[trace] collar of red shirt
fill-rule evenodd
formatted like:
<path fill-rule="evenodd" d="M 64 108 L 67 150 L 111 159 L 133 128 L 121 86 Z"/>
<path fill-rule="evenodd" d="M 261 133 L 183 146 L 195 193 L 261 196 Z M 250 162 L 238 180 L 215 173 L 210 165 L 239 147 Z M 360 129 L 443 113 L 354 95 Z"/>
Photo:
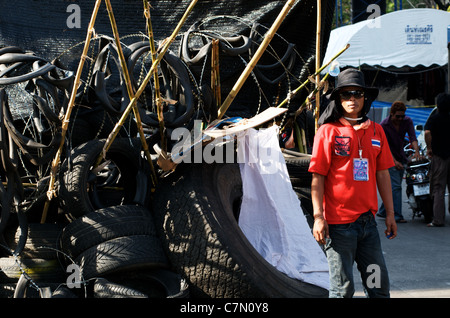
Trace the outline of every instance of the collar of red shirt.
<path fill-rule="evenodd" d="M 353 128 L 356 130 L 363 129 L 367 129 L 369 128 L 371 123 L 370 119 L 367 119 L 367 120 L 360 124 L 353 125 Z M 345 125 L 346 126 L 352 126 L 349 121 L 342 117 L 339 120 L 341 124 Z"/>

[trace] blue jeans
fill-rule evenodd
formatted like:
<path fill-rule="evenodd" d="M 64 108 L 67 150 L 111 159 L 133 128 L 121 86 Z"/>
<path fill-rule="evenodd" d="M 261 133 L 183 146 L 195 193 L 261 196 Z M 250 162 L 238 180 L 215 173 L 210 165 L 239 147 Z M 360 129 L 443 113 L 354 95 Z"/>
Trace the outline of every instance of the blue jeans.
<path fill-rule="evenodd" d="M 402 209 L 402 186 L 404 170 L 405 169 L 399 170 L 394 167 L 390 167 L 389 170 L 393 199 L 395 218 L 396 221 L 403 220 Z M 386 217 L 386 212 L 383 202 L 380 207 L 377 215 L 382 217 Z"/>
<path fill-rule="evenodd" d="M 329 265 L 330 275 L 330 283 L 329 298 L 351 298 L 355 291 L 353 275 L 353 265 L 355 261 L 361 276 L 362 282 L 368 297 L 390 297 L 390 284 L 387 269 L 381 247 L 381 244 L 376 222 L 371 212 L 366 212 L 359 217 L 354 223 L 342 224 L 329 224 L 329 233 L 330 237 L 325 244 L 325 249 Z"/>

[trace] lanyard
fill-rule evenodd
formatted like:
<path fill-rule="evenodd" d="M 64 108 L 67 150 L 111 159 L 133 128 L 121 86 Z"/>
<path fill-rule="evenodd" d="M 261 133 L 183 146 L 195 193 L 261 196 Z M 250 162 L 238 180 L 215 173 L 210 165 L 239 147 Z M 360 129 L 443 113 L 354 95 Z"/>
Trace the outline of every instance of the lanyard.
<path fill-rule="evenodd" d="M 362 159 L 362 155 L 363 147 L 362 149 L 361 139 L 360 139 L 358 134 L 356 130 L 355 129 L 355 133 L 358 139 L 358 147 L 359 155 L 360 159 Z M 364 138 L 365 134 L 365 129 L 363 129 L 363 134 L 362 139 Z"/>

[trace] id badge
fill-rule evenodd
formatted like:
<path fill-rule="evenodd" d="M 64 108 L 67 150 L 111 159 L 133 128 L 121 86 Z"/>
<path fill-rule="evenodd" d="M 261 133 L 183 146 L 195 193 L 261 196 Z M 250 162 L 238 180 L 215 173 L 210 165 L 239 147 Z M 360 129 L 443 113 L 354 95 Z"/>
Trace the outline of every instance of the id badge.
<path fill-rule="evenodd" d="M 353 161 L 353 176 L 355 181 L 368 181 L 369 179 L 368 168 L 369 170 L 368 159 L 366 158 L 354 158 Z"/>

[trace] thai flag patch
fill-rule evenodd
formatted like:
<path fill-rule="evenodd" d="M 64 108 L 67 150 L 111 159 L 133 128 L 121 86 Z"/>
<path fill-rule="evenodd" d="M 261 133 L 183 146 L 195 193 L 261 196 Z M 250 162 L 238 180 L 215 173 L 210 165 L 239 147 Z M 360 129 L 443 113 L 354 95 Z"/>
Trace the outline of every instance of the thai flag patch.
<path fill-rule="evenodd" d="M 381 141 L 376 139 L 372 139 L 372 146 L 377 147 L 381 147 Z"/>

